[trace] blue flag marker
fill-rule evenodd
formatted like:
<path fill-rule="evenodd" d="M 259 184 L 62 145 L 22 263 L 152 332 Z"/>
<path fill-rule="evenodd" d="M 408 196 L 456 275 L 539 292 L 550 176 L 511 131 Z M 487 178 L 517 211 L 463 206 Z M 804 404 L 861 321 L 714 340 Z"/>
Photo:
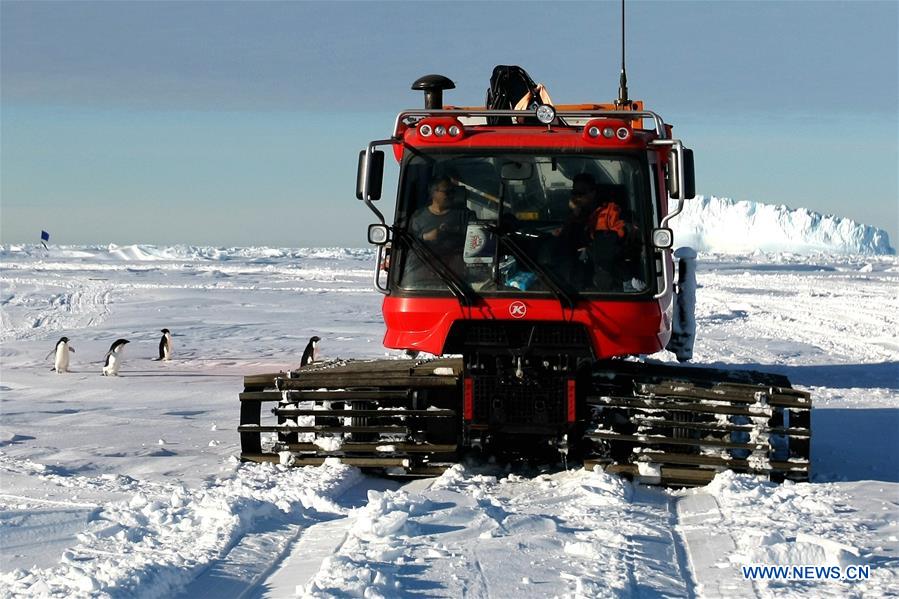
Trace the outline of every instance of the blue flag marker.
<path fill-rule="evenodd" d="M 48 249 L 46 242 L 48 242 L 50 237 L 48 232 L 43 230 L 41 232 L 41 242 L 45 249 Z"/>

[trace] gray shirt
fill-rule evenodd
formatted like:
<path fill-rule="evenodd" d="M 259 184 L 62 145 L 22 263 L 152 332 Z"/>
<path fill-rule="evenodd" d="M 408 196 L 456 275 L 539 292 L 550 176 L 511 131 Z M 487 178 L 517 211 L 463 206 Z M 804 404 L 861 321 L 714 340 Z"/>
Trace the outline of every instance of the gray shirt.
<path fill-rule="evenodd" d="M 460 253 L 464 244 L 465 232 L 469 217 L 468 211 L 461 208 L 452 208 L 440 215 L 435 214 L 426 206 L 415 212 L 411 220 L 410 231 L 416 237 L 425 241 L 435 251 L 439 253 L 448 251 L 452 253 Z M 438 237 L 434 240 L 424 240 L 423 236 L 436 228 Z"/>

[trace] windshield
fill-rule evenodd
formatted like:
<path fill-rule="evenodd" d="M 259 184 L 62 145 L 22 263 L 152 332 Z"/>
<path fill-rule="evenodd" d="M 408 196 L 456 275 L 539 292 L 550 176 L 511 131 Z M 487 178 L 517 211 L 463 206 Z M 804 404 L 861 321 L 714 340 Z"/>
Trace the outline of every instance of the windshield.
<path fill-rule="evenodd" d="M 535 155 L 414 154 L 403 167 L 397 226 L 409 235 L 395 247 L 391 268 L 396 286 L 408 290 L 448 290 L 447 269 L 453 280 L 481 294 L 509 292 L 558 293 L 640 293 L 648 289 L 647 232 L 652 211 L 646 165 L 636 156 Z"/>

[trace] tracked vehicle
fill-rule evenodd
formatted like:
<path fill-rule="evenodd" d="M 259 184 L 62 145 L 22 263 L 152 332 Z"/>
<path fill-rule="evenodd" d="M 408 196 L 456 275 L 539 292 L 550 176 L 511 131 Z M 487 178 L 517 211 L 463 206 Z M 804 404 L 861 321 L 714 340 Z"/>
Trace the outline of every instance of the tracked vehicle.
<path fill-rule="evenodd" d="M 808 480 L 811 400 L 783 377 L 750 371 L 728 371 L 645 362 L 635 358 L 671 347 L 684 361 L 692 352 L 688 333 L 672 342 L 672 331 L 688 329 L 690 315 L 687 260 L 675 269 L 670 221 L 694 194 L 692 155 L 658 114 L 627 98 L 624 72 L 615 104 L 546 105 L 534 87 L 531 106 L 519 109 L 443 106 L 443 91 L 455 87 L 449 79 L 431 74 L 412 85 L 425 94 L 425 108 L 401 111 L 388 138 L 372 142 L 360 154 L 356 196 L 378 217 L 367 233 L 377 250 L 373 287 L 384 295 L 385 346 L 430 358 L 316 363 L 287 373 L 247 376 L 241 397 L 241 459 L 307 465 L 335 457 L 349 464 L 412 475 L 437 473 L 472 450 L 526 457 L 550 451 L 582 463 L 664 484 L 704 484 L 722 469 L 765 474 L 774 479 Z M 374 204 L 381 197 L 385 145 L 400 166 L 395 215 L 390 224 Z M 586 226 L 575 217 L 578 180 L 594 192 Z M 597 212 L 612 203 L 618 211 L 613 222 Z M 263 406 L 272 407 L 270 419 L 262 420 Z"/>

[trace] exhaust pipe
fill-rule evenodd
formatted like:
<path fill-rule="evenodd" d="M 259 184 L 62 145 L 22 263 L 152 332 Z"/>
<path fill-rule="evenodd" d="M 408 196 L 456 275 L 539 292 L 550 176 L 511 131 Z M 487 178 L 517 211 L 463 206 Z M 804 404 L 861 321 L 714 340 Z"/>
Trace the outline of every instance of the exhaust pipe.
<path fill-rule="evenodd" d="M 438 110 L 443 108 L 443 90 L 456 88 L 454 82 L 444 76 L 435 74 L 431 74 L 418 78 L 412 85 L 411 90 L 424 92 L 425 109 L 430 110 Z"/>

